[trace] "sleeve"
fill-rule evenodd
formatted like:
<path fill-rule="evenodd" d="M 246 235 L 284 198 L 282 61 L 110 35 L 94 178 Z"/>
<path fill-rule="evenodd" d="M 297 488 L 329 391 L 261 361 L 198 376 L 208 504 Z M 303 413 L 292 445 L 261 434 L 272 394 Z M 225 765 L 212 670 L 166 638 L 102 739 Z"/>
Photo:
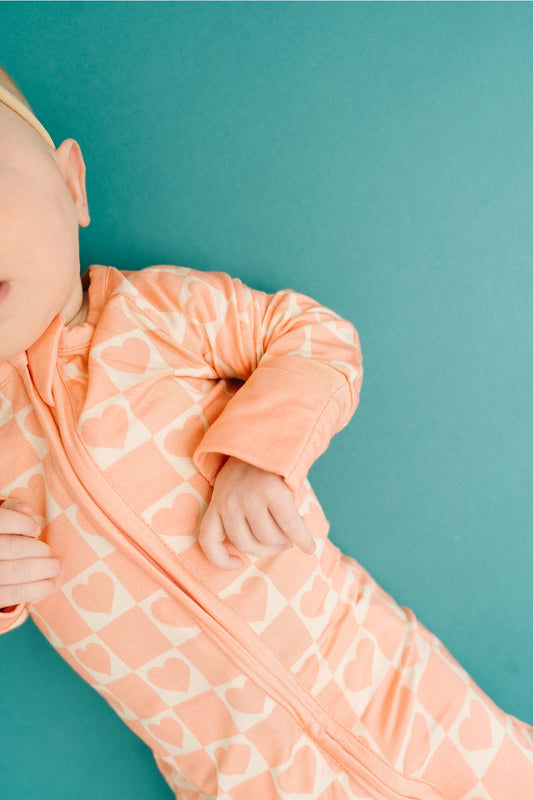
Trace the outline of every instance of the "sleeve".
<path fill-rule="evenodd" d="M 332 437 L 347 424 L 357 407 L 363 374 L 359 336 L 353 325 L 305 295 L 289 290 L 268 294 L 248 287 L 225 273 L 178 269 L 174 276 L 162 274 L 156 280 L 159 304 L 168 309 L 167 291 L 177 291 L 178 307 L 184 318 L 182 335 L 188 348 L 201 353 L 219 378 L 236 379 L 243 383 L 208 430 L 194 453 L 194 463 L 211 484 L 228 456 L 233 456 L 263 469 L 280 475 L 294 492 L 298 491 L 312 464 L 327 447 Z"/>
<path fill-rule="evenodd" d="M 28 618 L 29 614 L 26 604 L 20 604 L 12 607 L 0 609 L 0 635 L 8 632 L 23 624 L 24 621 Z"/>

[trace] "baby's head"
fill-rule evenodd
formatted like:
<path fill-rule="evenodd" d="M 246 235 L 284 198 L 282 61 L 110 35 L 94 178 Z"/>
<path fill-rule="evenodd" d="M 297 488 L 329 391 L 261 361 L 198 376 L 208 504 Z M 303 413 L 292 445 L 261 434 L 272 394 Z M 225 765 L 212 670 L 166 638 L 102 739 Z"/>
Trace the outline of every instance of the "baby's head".
<path fill-rule="evenodd" d="M 21 92 L 4 70 L 0 67 L 0 362 L 19 355 L 38 339 L 58 314 L 62 314 L 67 324 L 78 324 L 84 321 L 83 296 L 80 274 L 78 226 L 88 226 L 90 221 L 85 184 L 85 166 L 79 145 L 72 139 L 65 139 L 57 149 L 43 126 L 39 123 Z"/>

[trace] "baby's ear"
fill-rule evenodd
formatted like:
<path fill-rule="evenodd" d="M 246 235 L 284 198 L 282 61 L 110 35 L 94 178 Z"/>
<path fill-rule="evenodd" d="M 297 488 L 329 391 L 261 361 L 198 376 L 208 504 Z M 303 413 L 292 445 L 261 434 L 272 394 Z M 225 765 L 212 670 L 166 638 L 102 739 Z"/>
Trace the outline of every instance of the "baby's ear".
<path fill-rule="evenodd" d="M 87 227 L 90 223 L 90 217 L 89 213 L 85 178 L 86 170 L 81 148 L 77 141 L 73 139 L 66 139 L 61 144 L 53 153 L 56 163 L 62 174 L 78 212 L 78 224 L 83 227 Z"/>

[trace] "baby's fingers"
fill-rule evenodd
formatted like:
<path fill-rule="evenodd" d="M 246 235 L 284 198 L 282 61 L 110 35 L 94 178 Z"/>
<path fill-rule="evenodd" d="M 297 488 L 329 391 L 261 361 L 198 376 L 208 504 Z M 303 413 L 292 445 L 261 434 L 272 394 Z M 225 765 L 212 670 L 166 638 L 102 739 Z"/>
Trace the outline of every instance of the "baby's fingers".
<path fill-rule="evenodd" d="M 226 535 L 222 520 L 218 513 L 208 510 L 205 515 L 200 526 L 199 537 L 199 543 L 209 561 L 216 566 L 222 569 L 235 569 L 244 566 L 243 560 L 229 553 L 224 543 L 226 540 Z"/>
<path fill-rule="evenodd" d="M 0 608 L 9 609 L 22 603 L 33 603 L 46 597 L 54 593 L 58 587 L 58 583 L 57 579 L 47 579 L 23 584 L 0 586 Z"/>
<path fill-rule="evenodd" d="M 292 494 L 271 501 L 269 509 L 272 516 L 281 530 L 289 540 L 307 554 L 312 554 L 316 548 L 316 544 L 303 519 L 296 508 Z"/>
<path fill-rule="evenodd" d="M 34 537 L 38 537 L 40 533 L 40 527 L 32 516 L 29 507 L 13 500 L 9 499 L 4 502 L 0 507 L 0 534 L 17 534 Z"/>
<path fill-rule="evenodd" d="M 59 560 L 47 557 L 33 557 L 31 558 L 22 558 L 15 560 L 4 560 L 0 561 L 0 587 L 12 587 L 16 585 L 31 583 L 45 579 L 57 577 L 62 572 L 62 565 Z"/>
<path fill-rule="evenodd" d="M 49 545 L 41 540 L 27 535 L 18 535 L 2 534 L 0 537 L 0 561 L 37 557 L 44 557 L 52 555 L 52 551 Z"/>

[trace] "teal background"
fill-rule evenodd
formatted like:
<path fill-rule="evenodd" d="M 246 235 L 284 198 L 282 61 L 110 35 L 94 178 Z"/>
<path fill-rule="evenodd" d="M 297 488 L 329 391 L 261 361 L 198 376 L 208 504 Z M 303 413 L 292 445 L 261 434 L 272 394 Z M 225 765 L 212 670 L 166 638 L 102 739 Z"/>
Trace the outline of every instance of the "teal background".
<path fill-rule="evenodd" d="M 357 416 L 312 469 L 311 480 L 332 525 L 331 539 L 359 560 L 398 601 L 413 608 L 485 690 L 504 710 L 533 723 L 531 576 L 532 556 L 532 375 L 533 7 L 528 3 L 287 3 L 1 2 L 0 7 L 0 63 L 12 74 L 58 145 L 66 137 L 78 139 L 86 159 L 91 225 L 81 232 L 81 261 L 134 269 L 161 262 L 226 271 L 267 292 L 288 286 L 315 297 L 355 323 L 361 338 L 366 372 Z M 162 800 L 171 796 L 146 747 L 130 733 L 101 698 L 80 681 L 29 622 L 0 640 L 1 795 L 6 798 Z"/>

